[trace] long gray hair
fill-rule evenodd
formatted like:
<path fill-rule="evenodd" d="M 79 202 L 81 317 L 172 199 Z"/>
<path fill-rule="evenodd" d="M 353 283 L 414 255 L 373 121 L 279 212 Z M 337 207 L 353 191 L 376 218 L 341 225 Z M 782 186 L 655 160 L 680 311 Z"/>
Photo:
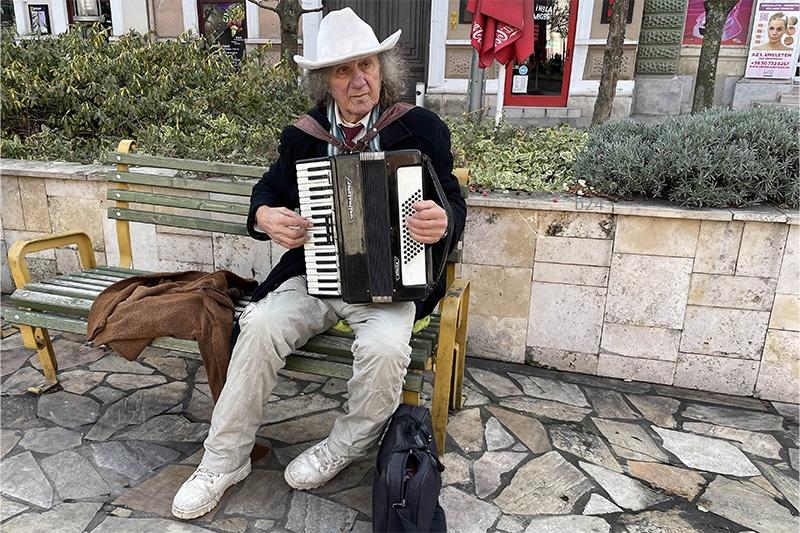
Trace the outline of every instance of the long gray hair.
<path fill-rule="evenodd" d="M 401 56 L 396 47 L 388 51 L 378 54 L 378 58 L 381 66 L 381 76 L 382 86 L 379 101 L 380 109 L 386 109 L 395 103 L 397 103 L 406 90 L 406 80 L 408 76 L 408 66 L 406 62 Z M 304 82 L 308 89 L 311 98 L 318 105 L 327 104 L 331 98 L 329 91 L 329 77 L 334 67 L 328 67 L 319 69 L 307 71 Z"/>

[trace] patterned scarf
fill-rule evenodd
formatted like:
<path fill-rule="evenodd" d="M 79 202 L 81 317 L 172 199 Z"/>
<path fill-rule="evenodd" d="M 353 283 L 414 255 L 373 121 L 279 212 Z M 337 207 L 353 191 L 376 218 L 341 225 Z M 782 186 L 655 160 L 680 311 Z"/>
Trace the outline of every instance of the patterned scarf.
<path fill-rule="evenodd" d="M 328 103 L 327 112 L 328 118 L 331 125 L 330 130 L 330 134 L 343 142 L 345 138 L 344 133 L 337 123 L 334 106 L 336 104 L 332 101 Z M 370 131 L 380 115 L 380 107 L 376 105 L 370 114 L 367 125 L 366 131 Z M 369 151 L 380 151 L 380 135 L 376 135 L 369 144 Z M 328 156 L 338 155 L 341 152 L 334 146 L 328 143 Z"/>

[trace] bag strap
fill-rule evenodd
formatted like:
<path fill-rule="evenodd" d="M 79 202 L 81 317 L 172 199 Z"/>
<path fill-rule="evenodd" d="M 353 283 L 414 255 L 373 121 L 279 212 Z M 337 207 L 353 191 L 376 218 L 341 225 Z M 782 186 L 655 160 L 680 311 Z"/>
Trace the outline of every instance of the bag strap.
<path fill-rule="evenodd" d="M 302 131 L 314 137 L 333 145 L 341 151 L 346 152 L 359 152 L 364 151 L 375 136 L 383 129 L 403 116 L 416 106 L 407 103 L 399 102 L 388 108 L 379 118 L 370 130 L 360 140 L 355 143 L 348 143 L 337 138 L 332 135 L 317 122 L 314 118 L 307 114 L 302 115 L 295 121 L 293 125 Z"/>
<path fill-rule="evenodd" d="M 292 124 L 297 128 L 311 136 L 322 140 L 333 145 L 339 149 L 345 151 L 350 151 L 350 147 L 341 140 L 333 136 L 318 123 L 314 118 L 307 114 L 303 114 Z"/>
<path fill-rule="evenodd" d="M 387 109 L 378 119 L 371 130 L 370 130 L 360 139 L 355 143 L 353 151 L 364 151 L 375 136 L 383 129 L 403 116 L 416 106 L 402 102 L 398 102 Z"/>
<path fill-rule="evenodd" d="M 452 209 L 431 161 L 426 155 L 423 158 L 428 169 L 428 174 L 437 195 L 440 201 L 440 205 L 445 211 L 447 218 L 446 238 L 434 244 L 434 246 L 444 244 L 443 252 L 436 275 L 434 279 L 434 283 L 438 282 L 444 273 L 452 241 L 454 229 L 454 223 Z"/>

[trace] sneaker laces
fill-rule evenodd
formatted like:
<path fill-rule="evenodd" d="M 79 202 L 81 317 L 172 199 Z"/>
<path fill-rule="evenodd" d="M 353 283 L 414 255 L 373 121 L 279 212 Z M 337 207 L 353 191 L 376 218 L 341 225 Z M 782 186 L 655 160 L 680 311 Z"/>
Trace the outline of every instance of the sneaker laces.
<path fill-rule="evenodd" d="M 204 484 L 207 488 L 211 486 L 223 475 L 218 473 L 213 472 L 202 467 L 199 467 L 192 476 L 189 480 L 197 480 Z"/>
<path fill-rule="evenodd" d="M 315 446 L 311 453 L 312 457 L 314 457 L 319 465 L 321 471 L 326 474 L 330 472 L 334 468 L 342 464 L 345 460 L 345 458 L 336 456 L 331 453 L 328 447 L 327 441 L 324 441 Z"/>

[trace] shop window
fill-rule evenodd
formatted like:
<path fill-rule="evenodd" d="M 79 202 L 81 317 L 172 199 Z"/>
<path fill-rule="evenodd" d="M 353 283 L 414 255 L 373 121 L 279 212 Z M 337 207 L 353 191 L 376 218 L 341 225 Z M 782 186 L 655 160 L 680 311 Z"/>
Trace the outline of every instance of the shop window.
<path fill-rule="evenodd" d="M 30 26 L 30 33 L 34 35 L 50 35 L 52 32 L 51 28 L 52 28 L 49 11 L 49 6 L 42 4 L 27 4 Z"/>
<path fill-rule="evenodd" d="M 89 24 L 100 23 L 102 26 L 111 29 L 112 23 L 110 0 L 67 0 L 67 7 L 69 22 L 74 23 Z"/>
<path fill-rule="evenodd" d="M 0 25 L 4 28 L 13 28 L 15 25 L 15 15 L 14 11 L 13 0 L 0 0 Z"/>
<path fill-rule="evenodd" d="M 459 24 L 472 24 L 473 18 L 473 14 L 467 10 L 467 4 L 468 0 L 459 0 Z"/>

